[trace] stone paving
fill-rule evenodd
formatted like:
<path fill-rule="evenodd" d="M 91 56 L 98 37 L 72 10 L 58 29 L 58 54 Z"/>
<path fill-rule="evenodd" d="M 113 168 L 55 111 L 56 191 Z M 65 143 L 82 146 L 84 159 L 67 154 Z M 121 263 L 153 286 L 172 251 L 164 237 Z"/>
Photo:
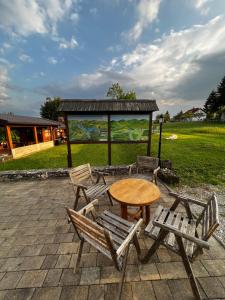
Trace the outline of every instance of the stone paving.
<path fill-rule="evenodd" d="M 80 271 L 76 274 L 73 273 L 73 267 L 77 257 L 78 240 L 73 228 L 67 221 L 64 205 L 72 207 L 74 199 L 74 194 L 68 179 L 43 180 L 0 183 L 0 299 L 62 300 L 74 299 L 83 300 L 116 299 L 120 274 L 113 266 L 110 260 L 105 257 L 87 244 L 85 244 Z M 194 299 L 190 285 L 180 257 L 169 251 L 165 247 L 161 247 L 147 265 L 142 265 L 138 263 L 134 249 L 130 251 L 122 299 L 158 300 L 177 299 Z M 197 278 L 203 299 L 225 299 L 225 250 L 213 237 L 210 242 L 211 246 L 210 250 L 204 253 L 193 265 L 194 272 Z M 107 198 L 102 198 L 97 208 L 98 213 L 108 208 L 115 213 L 120 214 L 119 207 L 116 203 L 111 207 Z M 153 241 L 141 234 L 139 239 L 143 254 L 150 246 Z M 160 186 L 162 194 L 161 201 L 166 205 L 170 207 L 172 200 L 167 194 L 164 187 Z M 157 202 L 151 209 L 152 212 L 158 204 Z M 114 177 L 107 180 L 116 180 Z"/>

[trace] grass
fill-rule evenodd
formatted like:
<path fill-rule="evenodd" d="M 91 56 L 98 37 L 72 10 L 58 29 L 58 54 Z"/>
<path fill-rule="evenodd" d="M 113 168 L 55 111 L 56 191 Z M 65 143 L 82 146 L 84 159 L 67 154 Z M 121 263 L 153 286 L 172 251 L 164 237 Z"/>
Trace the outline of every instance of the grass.
<path fill-rule="evenodd" d="M 173 161 L 173 166 L 181 178 L 182 184 L 197 185 L 204 183 L 225 185 L 225 124 L 195 123 L 170 123 L 163 126 L 162 154 L 161 155 L 162 159 L 169 159 Z M 24 158 L 10 161 L 0 165 L 0 170 L 33 169 L 66 167 L 67 163 L 66 159 L 67 155 L 67 150 L 65 145 L 61 145 L 48 150 L 43 151 Z M 107 145 L 72 145 L 72 153 L 74 165 L 78 165 L 84 163 L 89 162 L 93 165 L 107 165 Z M 137 145 L 133 144 L 125 145 L 112 145 L 112 164 L 128 164 L 134 161 L 137 155 L 146 155 L 146 145 L 142 144 Z M 158 139 L 159 135 L 153 135 L 152 148 L 153 155 L 157 155 Z M 178 140 L 168 140 L 164 139 L 172 134 L 177 134 Z"/>

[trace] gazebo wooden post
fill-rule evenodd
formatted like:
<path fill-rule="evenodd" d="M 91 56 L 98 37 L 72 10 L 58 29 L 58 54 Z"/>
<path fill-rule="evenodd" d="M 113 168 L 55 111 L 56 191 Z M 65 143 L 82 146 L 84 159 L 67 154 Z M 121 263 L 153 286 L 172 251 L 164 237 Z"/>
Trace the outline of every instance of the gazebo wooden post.
<path fill-rule="evenodd" d="M 72 166 L 72 162 L 71 147 L 69 136 L 69 130 L 68 121 L 68 117 L 66 113 L 64 116 L 64 117 L 66 129 L 67 143 L 67 154 L 68 152 L 67 156 L 68 166 L 70 169 Z"/>
<path fill-rule="evenodd" d="M 151 149 L 152 133 L 152 113 L 150 113 L 149 116 L 149 132 L 148 139 L 147 152 L 147 156 L 150 156 L 151 154 Z"/>
<path fill-rule="evenodd" d="M 11 127 L 10 126 L 6 126 L 6 133 L 8 145 L 10 152 L 13 148 L 13 145 L 11 133 Z"/>
<path fill-rule="evenodd" d="M 37 129 L 35 125 L 33 128 L 34 133 L 35 143 L 38 144 L 39 143 L 38 140 Z"/>
<path fill-rule="evenodd" d="M 45 128 L 42 128 L 42 139 L 44 143 L 46 141 L 45 136 Z"/>
<path fill-rule="evenodd" d="M 108 116 L 108 165 L 111 165 L 111 117 L 109 113 Z"/>

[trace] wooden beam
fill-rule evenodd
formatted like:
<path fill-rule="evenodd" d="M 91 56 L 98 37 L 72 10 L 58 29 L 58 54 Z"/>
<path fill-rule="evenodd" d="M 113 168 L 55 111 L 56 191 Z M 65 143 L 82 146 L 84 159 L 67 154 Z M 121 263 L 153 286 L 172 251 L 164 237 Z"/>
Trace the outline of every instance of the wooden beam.
<path fill-rule="evenodd" d="M 43 142 L 46 142 L 45 135 L 45 128 L 42 128 L 42 136 Z"/>
<path fill-rule="evenodd" d="M 152 132 L 152 113 L 150 113 L 149 116 L 149 134 L 148 139 L 147 152 L 147 156 L 151 156 L 151 148 Z"/>
<path fill-rule="evenodd" d="M 35 127 L 33 127 L 34 133 L 35 143 L 38 144 L 39 142 L 38 141 L 37 128 Z"/>
<path fill-rule="evenodd" d="M 11 133 L 11 127 L 10 126 L 6 126 L 6 133 L 8 145 L 10 152 L 13 148 L 13 145 Z"/>
<path fill-rule="evenodd" d="M 111 117 L 109 113 L 108 116 L 108 165 L 111 165 Z"/>
<path fill-rule="evenodd" d="M 69 130 L 68 121 L 68 117 L 66 113 L 64 117 L 66 129 L 67 143 L 67 155 L 68 167 L 71 168 L 72 166 L 72 162 L 71 147 L 69 136 Z"/>

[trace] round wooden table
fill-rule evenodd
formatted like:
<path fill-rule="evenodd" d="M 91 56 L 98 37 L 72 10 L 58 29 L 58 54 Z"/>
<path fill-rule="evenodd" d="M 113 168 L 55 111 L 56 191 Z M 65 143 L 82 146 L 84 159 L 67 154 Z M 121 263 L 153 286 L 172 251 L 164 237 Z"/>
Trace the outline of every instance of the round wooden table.
<path fill-rule="evenodd" d="M 110 187 L 109 191 L 114 200 L 120 203 L 121 207 L 121 214 L 122 218 L 126 219 L 130 216 L 136 219 L 143 217 L 143 209 L 145 206 L 146 216 L 146 224 L 148 224 L 150 217 L 150 204 L 159 199 L 160 197 L 160 191 L 158 187 L 153 183 L 143 179 L 127 178 L 129 179 L 124 179 L 116 182 Z M 136 206 L 140 208 L 136 213 L 128 212 L 127 207 L 129 206 Z"/>

